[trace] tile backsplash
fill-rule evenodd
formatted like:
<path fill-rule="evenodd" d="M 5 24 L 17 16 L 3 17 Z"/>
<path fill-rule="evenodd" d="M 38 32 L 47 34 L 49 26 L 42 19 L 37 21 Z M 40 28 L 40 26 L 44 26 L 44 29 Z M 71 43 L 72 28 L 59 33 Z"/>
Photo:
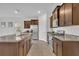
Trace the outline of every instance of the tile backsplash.
<path fill-rule="evenodd" d="M 64 30 L 65 32 L 65 34 L 69 34 L 79 36 L 79 25 L 76 25 L 72 26 L 68 26 L 64 27 L 52 28 L 51 31 L 53 31 L 57 32 L 59 30 Z"/>

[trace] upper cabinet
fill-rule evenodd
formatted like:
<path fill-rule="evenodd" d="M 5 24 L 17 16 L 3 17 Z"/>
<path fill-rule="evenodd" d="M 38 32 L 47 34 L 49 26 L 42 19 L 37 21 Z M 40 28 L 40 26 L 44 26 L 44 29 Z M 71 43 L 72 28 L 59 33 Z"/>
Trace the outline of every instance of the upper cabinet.
<path fill-rule="evenodd" d="M 32 19 L 31 21 L 31 25 L 38 25 L 38 19 Z"/>
<path fill-rule="evenodd" d="M 50 26 L 53 27 L 58 27 L 58 23 L 59 15 L 58 17 L 59 13 L 59 7 L 61 6 L 57 6 L 53 12 L 51 17 L 50 18 L 50 24 L 51 22 Z"/>
<path fill-rule="evenodd" d="M 73 6 L 73 25 L 79 25 L 79 3 L 74 3 Z"/>
<path fill-rule="evenodd" d="M 30 28 L 30 25 L 38 25 L 38 19 L 31 19 L 31 21 L 24 21 L 24 28 Z"/>
<path fill-rule="evenodd" d="M 60 27 L 65 26 L 78 25 L 79 25 L 79 3 L 64 3 L 64 5 L 63 3 L 59 9 L 59 13 L 58 15 L 59 19 L 58 17 L 58 23 Z M 58 16 L 54 15 L 55 18 Z M 54 14 L 54 13 L 53 12 L 53 14 Z M 53 22 L 54 22 L 54 21 L 53 20 Z"/>
<path fill-rule="evenodd" d="M 59 26 L 68 26 L 72 25 L 72 4 L 70 3 L 65 3 L 60 7 L 59 14 Z"/>
<path fill-rule="evenodd" d="M 64 14 L 65 18 L 64 16 L 65 24 L 63 25 L 68 26 L 72 25 L 72 3 L 66 3 L 64 4 L 64 8 L 65 14 L 64 12 L 65 16 Z"/>
<path fill-rule="evenodd" d="M 65 20 L 64 21 L 65 14 L 63 13 L 65 13 L 64 9 L 64 5 L 62 5 L 59 10 L 59 26 L 64 26 L 65 22 L 64 24 Z"/>
<path fill-rule="evenodd" d="M 24 28 L 30 28 L 31 22 L 29 21 L 24 21 Z"/>

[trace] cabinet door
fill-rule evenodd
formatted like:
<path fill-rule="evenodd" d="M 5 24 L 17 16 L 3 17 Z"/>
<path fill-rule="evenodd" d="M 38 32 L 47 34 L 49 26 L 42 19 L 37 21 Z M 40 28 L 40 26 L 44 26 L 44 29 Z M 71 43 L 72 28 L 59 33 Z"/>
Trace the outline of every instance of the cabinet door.
<path fill-rule="evenodd" d="M 58 6 L 55 8 L 54 15 L 54 19 L 57 19 L 58 21 L 59 17 L 59 10 L 60 6 Z"/>
<path fill-rule="evenodd" d="M 19 56 L 24 56 L 24 45 L 23 41 L 19 43 Z"/>
<path fill-rule="evenodd" d="M 27 54 L 27 51 L 26 40 L 24 42 L 24 56 L 28 55 Z"/>
<path fill-rule="evenodd" d="M 65 10 L 65 26 L 73 25 L 72 24 L 72 3 L 66 3 L 64 4 Z"/>
<path fill-rule="evenodd" d="M 27 55 L 29 51 L 29 40 L 27 40 L 26 43 Z"/>
<path fill-rule="evenodd" d="M 54 38 L 53 39 L 53 51 L 56 55 L 56 42 Z"/>
<path fill-rule="evenodd" d="M 31 47 L 31 39 L 29 39 L 29 51 Z"/>
<path fill-rule="evenodd" d="M 62 56 L 62 42 L 58 40 L 57 43 L 58 44 L 57 47 L 57 54 L 58 56 Z"/>
<path fill-rule="evenodd" d="M 59 10 L 60 6 L 57 6 L 54 11 L 53 14 L 53 27 L 58 27 L 59 23 L 58 24 L 59 18 Z"/>
<path fill-rule="evenodd" d="M 31 21 L 31 25 L 38 25 L 38 20 L 36 20 L 32 19 Z"/>
<path fill-rule="evenodd" d="M 79 3 L 73 3 L 73 25 L 79 25 Z"/>
<path fill-rule="evenodd" d="M 60 7 L 59 12 L 59 26 L 64 26 L 64 4 Z"/>
<path fill-rule="evenodd" d="M 57 43 L 57 39 L 55 38 L 53 38 L 53 53 L 54 51 L 55 55 L 59 55 L 57 53 L 57 48 L 58 44 Z"/>
<path fill-rule="evenodd" d="M 57 56 L 61 56 L 62 54 L 62 43 L 59 39 L 55 38 L 53 38 L 53 51 Z"/>
<path fill-rule="evenodd" d="M 30 26 L 31 22 L 29 21 L 24 21 L 24 28 L 30 28 Z"/>

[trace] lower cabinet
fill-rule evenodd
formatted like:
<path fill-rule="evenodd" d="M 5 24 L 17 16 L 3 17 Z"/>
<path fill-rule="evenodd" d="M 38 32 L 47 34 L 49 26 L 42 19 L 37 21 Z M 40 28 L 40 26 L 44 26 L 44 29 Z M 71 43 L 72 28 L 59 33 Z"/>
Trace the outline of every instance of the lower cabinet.
<path fill-rule="evenodd" d="M 18 51 L 18 55 L 23 56 L 24 54 L 24 44 L 22 40 L 19 44 Z"/>
<path fill-rule="evenodd" d="M 63 40 L 63 41 L 59 39 L 54 37 L 53 40 L 53 54 L 54 52 L 56 56 L 79 56 L 79 41 L 67 41 Z"/>
<path fill-rule="evenodd" d="M 26 56 L 28 53 L 31 47 L 31 40 L 24 40 L 24 41 L 19 43 L 19 46 L 18 51 L 20 56 Z"/>
<path fill-rule="evenodd" d="M 53 40 L 53 51 L 56 55 L 60 55 L 61 57 L 62 53 L 62 42 L 55 38 Z"/>
<path fill-rule="evenodd" d="M 30 49 L 31 45 L 31 39 L 24 39 L 18 42 L 0 42 L 0 56 L 26 56 L 28 53 Z"/>
<path fill-rule="evenodd" d="M 28 53 L 31 47 L 31 36 L 33 35 L 31 33 L 28 33 L 28 34 L 27 33 L 24 33 L 24 34 L 18 36 L 19 38 L 21 38 L 21 40 L 18 40 L 18 38 L 16 38 L 17 36 L 16 35 L 8 35 L 8 36 L 3 36 L 3 37 L 0 37 L 1 39 L 0 39 L 0 56 L 26 56 Z M 17 39 L 17 40 L 16 40 Z"/>
<path fill-rule="evenodd" d="M 57 47 L 57 55 L 61 56 L 62 54 L 62 42 L 58 40 L 57 44 L 58 42 Z"/>

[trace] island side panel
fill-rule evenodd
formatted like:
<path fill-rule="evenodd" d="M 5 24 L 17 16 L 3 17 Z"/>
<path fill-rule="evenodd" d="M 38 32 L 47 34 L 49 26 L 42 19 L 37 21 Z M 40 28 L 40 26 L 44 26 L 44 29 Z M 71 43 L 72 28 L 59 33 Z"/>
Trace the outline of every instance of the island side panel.
<path fill-rule="evenodd" d="M 11 42 L 0 42 L 0 56 L 17 56 L 17 43 Z"/>

